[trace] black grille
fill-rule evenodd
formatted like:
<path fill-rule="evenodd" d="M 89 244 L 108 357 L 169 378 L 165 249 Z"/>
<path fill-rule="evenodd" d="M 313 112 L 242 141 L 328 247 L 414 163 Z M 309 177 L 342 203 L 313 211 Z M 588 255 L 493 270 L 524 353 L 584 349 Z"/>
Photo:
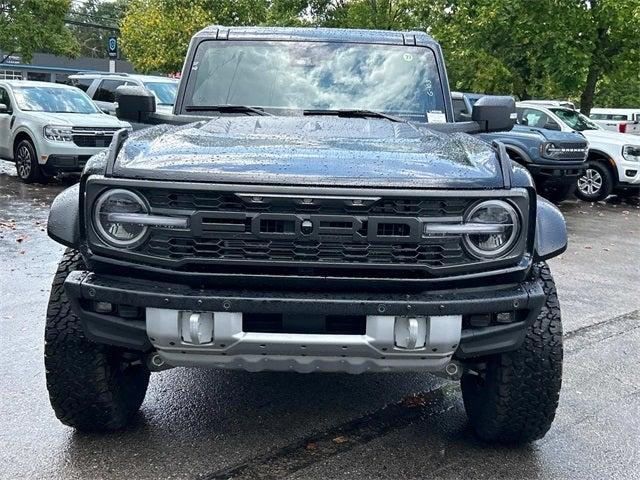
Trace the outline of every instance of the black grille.
<path fill-rule="evenodd" d="M 578 151 L 570 151 L 562 152 L 556 155 L 556 159 L 557 158 L 561 160 L 576 161 L 581 161 L 585 159 L 586 153 L 587 148 L 586 143 L 558 143 L 557 145 L 559 148 L 573 150 L 580 150 Z"/>
<path fill-rule="evenodd" d="M 119 128 L 103 128 L 81 127 L 74 127 L 72 131 L 72 139 L 75 144 L 80 147 L 108 147 L 112 141 L 113 135 Z"/>
<path fill-rule="evenodd" d="M 233 193 L 195 192 L 178 192 L 156 189 L 143 189 L 142 192 L 148 200 L 152 207 L 167 209 L 202 210 L 207 211 L 241 211 L 277 213 L 357 214 L 378 215 L 407 215 L 425 217 L 461 216 L 469 204 L 469 199 L 459 198 L 433 198 L 429 199 L 413 198 L 383 198 L 371 204 L 353 205 L 343 202 L 323 202 L 310 204 L 296 203 L 286 198 L 255 198 L 260 201 L 244 201 Z"/>
<path fill-rule="evenodd" d="M 111 144 L 112 137 L 111 135 L 105 136 L 78 135 L 73 135 L 73 140 L 76 145 L 80 147 L 107 147 Z"/>
<path fill-rule="evenodd" d="M 376 244 L 372 243 L 326 242 L 295 240 L 291 241 L 226 239 L 197 237 L 177 237 L 170 234 L 158 232 L 154 234 L 144 248 L 146 254 L 175 260 L 188 259 L 273 261 L 288 262 L 309 262 L 321 264 L 336 263 L 347 263 L 388 265 L 393 264 L 423 265 L 437 267 L 457 265 L 469 260 L 462 249 L 460 239 L 456 237 L 443 237 L 428 243 Z"/>
<path fill-rule="evenodd" d="M 480 263 L 467 253 L 460 235 L 438 235 L 423 237 L 422 222 L 426 220 L 459 222 L 467 208 L 479 199 L 470 197 L 411 197 L 403 198 L 380 196 L 318 196 L 307 198 L 302 194 L 287 196 L 218 192 L 154 189 L 145 187 L 138 190 L 148 201 L 153 211 L 163 215 L 183 215 L 189 217 L 189 229 L 171 229 L 151 228 L 148 240 L 135 251 L 161 263 L 168 261 L 177 271 L 285 273 L 289 271 L 321 276 L 342 275 L 360 276 L 377 275 L 400 276 L 413 274 L 423 276 L 428 270 Z"/>

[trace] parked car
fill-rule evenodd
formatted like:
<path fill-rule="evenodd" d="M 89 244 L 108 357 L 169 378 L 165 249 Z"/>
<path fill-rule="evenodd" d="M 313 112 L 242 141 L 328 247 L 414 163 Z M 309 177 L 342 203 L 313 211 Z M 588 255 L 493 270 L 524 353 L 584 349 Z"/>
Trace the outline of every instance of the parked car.
<path fill-rule="evenodd" d="M 560 202 L 572 194 L 576 187 L 577 178 L 583 174 L 586 167 L 587 142 L 584 136 L 577 132 L 560 132 L 532 126 L 515 125 L 511 131 L 505 132 L 481 133 L 477 136 L 490 143 L 498 139 L 503 143 L 511 159 L 524 166 L 532 174 L 539 192 L 547 198 L 555 202 Z M 452 92 L 452 98 L 455 121 L 463 121 L 471 119 L 471 114 L 474 103 L 485 95 L 480 94 Z"/>
<path fill-rule="evenodd" d="M 585 136 L 589 144 L 586 172 L 578 178 L 576 196 L 587 201 L 596 201 L 604 199 L 612 193 L 623 195 L 637 195 L 640 188 L 640 138 L 634 135 L 624 134 L 604 130 L 593 121 L 576 110 L 551 106 L 547 107 L 527 102 L 517 103 L 519 124 L 565 132 L 578 131 Z"/>
<path fill-rule="evenodd" d="M 188 51 L 173 122 L 130 133 L 120 132 L 108 151 L 94 157 L 84 171 L 80 186 L 67 189 L 53 202 L 48 225 L 49 236 L 67 247 L 53 283 L 46 325 L 45 363 L 50 400 L 60 421 L 79 429 L 115 429 L 125 427 L 143 402 L 150 372 L 175 366 L 316 372 L 421 371 L 461 380 L 464 403 L 475 432 L 484 439 L 500 442 L 527 442 L 544 436 L 554 418 L 561 382 L 562 332 L 557 293 L 546 260 L 566 249 L 566 226 L 558 208 L 537 195 L 529 173 L 508 157 L 500 143 L 490 145 L 466 133 L 510 130 L 515 122 L 515 101 L 510 97 L 484 97 L 475 104 L 471 121 L 455 124 L 441 47 L 425 33 L 307 28 L 212 27 L 196 33 Z M 136 121 L 154 119 L 155 99 L 141 87 L 119 87 L 119 114 Z"/>
<path fill-rule="evenodd" d="M 171 113 L 174 105 L 177 91 L 178 81 L 174 79 L 160 76 L 137 75 L 124 73 L 80 73 L 69 76 L 69 83 L 85 91 L 103 111 L 114 116 L 116 112 L 116 103 L 115 96 L 117 88 L 121 86 L 141 86 L 151 91 L 156 99 L 156 105 L 159 112 Z"/>
<path fill-rule="evenodd" d="M 42 182 L 59 172 L 69 172 L 80 171 L 89 158 L 110 145 L 114 133 L 121 129 L 131 129 L 131 125 L 101 112 L 86 94 L 77 88 L 53 83 L 16 80 L 0 80 L 0 158 L 15 162 L 19 179 L 26 183 Z"/>
<path fill-rule="evenodd" d="M 614 131 L 620 133 L 624 133 L 640 135 L 640 109 L 620 109 L 598 108 L 592 108 L 590 114 L 590 118 L 597 124 L 604 129 Z"/>
<path fill-rule="evenodd" d="M 541 99 L 543 100 L 527 100 L 526 102 L 530 104 L 540 105 L 541 106 L 545 106 L 562 107 L 574 110 L 577 108 L 574 103 L 570 101 L 566 100 L 547 100 Z"/>

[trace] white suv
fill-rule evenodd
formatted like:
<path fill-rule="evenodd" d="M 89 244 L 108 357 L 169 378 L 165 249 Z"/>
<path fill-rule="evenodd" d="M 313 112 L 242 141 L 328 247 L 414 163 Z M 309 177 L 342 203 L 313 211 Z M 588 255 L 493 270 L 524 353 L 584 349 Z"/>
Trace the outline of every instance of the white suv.
<path fill-rule="evenodd" d="M 172 113 L 173 107 L 177 93 L 178 81 L 167 77 L 139 75 L 120 73 L 82 73 L 69 76 L 69 83 L 85 91 L 103 111 L 112 115 L 116 115 L 116 103 L 115 99 L 116 89 L 121 86 L 141 86 L 151 91 L 156 99 L 157 111 L 161 113 Z"/>
<path fill-rule="evenodd" d="M 52 83 L 9 80 L 0 80 L 0 158 L 15 161 L 19 178 L 26 183 L 44 182 L 51 176 L 62 171 L 81 171 L 88 158 L 108 147 L 115 132 L 124 128 L 131 130 L 131 125 L 101 112 L 85 93 L 74 87 Z"/>
<path fill-rule="evenodd" d="M 587 117 L 576 110 L 552 105 L 546 106 L 539 103 L 521 102 L 517 104 L 518 120 L 520 124 L 562 131 L 579 131 L 585 136 L 589 144 L 587 167 L 584 174 L 577 181 L 576 196 L 587 201 L 597 201 L 605 198 L 613 192 L 622 195 L 637 194 L 640 189 L 640 136 L 613 132 L 605 130 Z"/>

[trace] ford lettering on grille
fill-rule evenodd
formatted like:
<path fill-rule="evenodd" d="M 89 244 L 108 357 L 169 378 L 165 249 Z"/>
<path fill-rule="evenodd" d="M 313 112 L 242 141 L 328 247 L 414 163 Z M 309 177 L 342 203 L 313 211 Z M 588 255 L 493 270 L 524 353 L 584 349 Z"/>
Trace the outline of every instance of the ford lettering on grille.
<path fill-rule="evenodd" d="M 337 241 L 350 240 L 359 243 L 365 242 L 398 243 L 419 241 L 421 236 L 421 222 L 417 218 L 382 216 L 318 215 L 261 213 L 252 215 L 226 212 L 210 213 L 199 212 L 193 215 L 191 223 L 193 233 L 197 236 L 213 236 L 221 238 L 248 238 L 282 240 L 287 239 Z"/>

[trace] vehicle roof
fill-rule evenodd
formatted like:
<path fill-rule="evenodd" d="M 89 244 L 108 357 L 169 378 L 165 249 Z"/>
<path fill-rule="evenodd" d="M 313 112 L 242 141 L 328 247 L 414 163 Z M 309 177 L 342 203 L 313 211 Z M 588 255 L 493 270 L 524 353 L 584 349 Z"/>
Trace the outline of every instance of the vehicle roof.
<path fill-rule="evenodd" d="M 545 103 L 528 101 L 523 101 L 521 102 L 516 102 L 516 107 L 532 107 L 544 110 L 551 108 L 557 109 L 574 110 L 572 109 L 561 105 Z"/>
<path fill-rule="evenodd" d="M 436 41 L 426 33 L 417 31 L 397 31 L 354 29 L 321 28 L 303 27 L 270 27 L 238 26 L 230 27 L 218 25 L 211 25 L 196 33 L 193 38 L 221 40 L 267 40 L 318 41 L 333 42 L 372 43 L 428 46 L 426 45 L 437 45 Z"/>
<path fill-rule="evenodd" d="M 597 107 L 595 108 L 591 108 L 590 113 L 610 113 L 614 114 L 616 113 L 623 114 L 627 114 L 640 113 L 640 108 L 605 108 Z"/>
<path fill-rule="evenodd" d="M 531 105 L 542 105 L 554 107 L 566 107 L 570 106 L 569 108 L 573 109 L 574 103 L 570 101 L 558 100 L 526 100 L 521 103 L 533 104 Z"/>
<path fill-rule="evenodd" d="M 70 78 L 102 78 L 125 79 L 134 79 L 142 81 L 151 82 L 151 81 L 158 82 L 177 83 L 179 80 L 171 78 L 160 76 L 145 75 L 137 74 L 117 73 L 83 72 L 82 72 L 68 76 Z"/>
<path fill-rule="evenodd" d="M 69 85 L 49 82 L 36 81 L 26 80 L 6 80 L 0 79 L 0 83 L 7 85 L 11 87 L 47 87 L 67 89 L 74 89 L 77 88 Z"/>

